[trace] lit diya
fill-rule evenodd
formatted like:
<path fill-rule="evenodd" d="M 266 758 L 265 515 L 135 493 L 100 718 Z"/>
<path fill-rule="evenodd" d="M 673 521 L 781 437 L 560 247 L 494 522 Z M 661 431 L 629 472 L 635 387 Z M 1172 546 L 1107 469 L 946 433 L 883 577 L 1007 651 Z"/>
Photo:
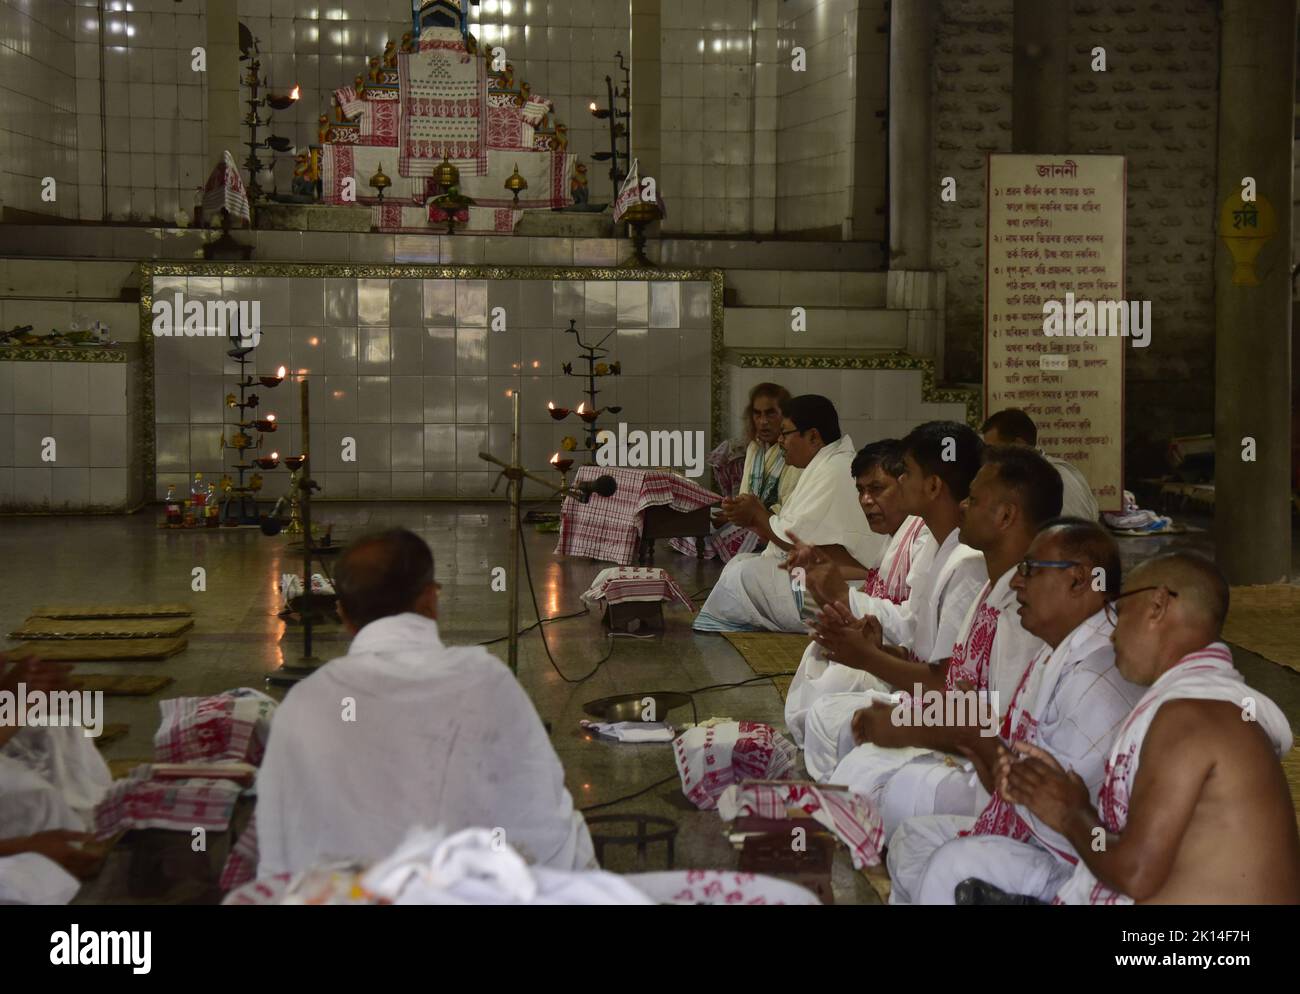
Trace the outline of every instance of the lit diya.
<path fill-rule="evenodd" d="M 574 413 L 575 413 L 587 423 L 595 422 L 600 412 L 594 409 L 588 409 L 586 403 L 582 402 Z"/>
<path fill-rule="evenodd" d="M 259 380 L 264 387 L 271 388 L 278 386 L 285 379 L 286 369 L 282 364 L 274 376 L 259 376 Z"/>
<path fill-rule="evenodd" d="M 259 467 L 265 470 L 271 470 L 278 466 L 280 461 L 278 452 L 272 452 L 270 456 L 257 458 L 254 461 Z"/>
<path fill-rule="evenodd" d="M 294 456 L 287 456 L 283 458 L 284 464 L 291 470 L 296 471 L 302 467 L 306 459 L 306 455 L 296 455 Z"/>
<path fill-rule="evenodd" d="M 571 413 L 569 409 L 561 407 L 556 407 L 553 402 L 548 401 L 547 408 L 550 415 L 554 420 L 563 420 Z"/>
<path fill-rule="evenodd" d="M 259 431 L 265 433 L 273 432 L 277 430 L 276 416 L 273 414 L 268 414 L 265 418 L 257 419 L 253 422 Z"/>
<path fill-rule="evenodd" d="M 555 468 L 563 474 L 568 472 L 575 461 L 571 458 L 561 458 L 560 453 L 557 451 L 549 461 Z"/>

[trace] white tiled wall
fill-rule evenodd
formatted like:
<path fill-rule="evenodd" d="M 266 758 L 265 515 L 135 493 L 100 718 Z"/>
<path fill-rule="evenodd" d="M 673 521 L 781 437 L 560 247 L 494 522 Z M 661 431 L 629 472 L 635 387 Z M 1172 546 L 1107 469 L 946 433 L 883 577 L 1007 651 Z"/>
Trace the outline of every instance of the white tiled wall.
<path fill-rule="evenodd" d="M 71 0 L 0 0 L 0 205 L 12 209 L 67 218 L 79 217 L 80 198 L 77 186 L 76 91 L 74 73 L 74 8 Z M 42 199 L 44 177 L 54 178 L 53 200 Z"/>
<path fill-rule="evenodd" d="M 271 373 L 281 364 L 310 379 L 313 476 L 322 484 L 324 498 L 470 496 L 486 495 L 497 476 L 477 453 L 509 454 L 512 391 L 520 394 L 524 463 L 541 470 L 566 434 L 584 441 L 579 418 L 556 423 L 545 410 L 548 401 L 574 409 L 584 398 L 585 380 L 562 375 L 563 362 L 585 370 L 572 336 L 562 331 L 573 317 L 584 336 L 599 338 L 615 328 L 607 361 L 620 361 L 624 375 L 600 379 L 599 406 L 621 405 L 620 414 L 602 416 L 601 427 L 626 422 L 631 429 L 702 430 L 708 442 L 710 417 L 711 324 L 708 283 L 582 281 L 162 278 L 155 280 L 155 300 L 183 291 L 191 298 L 259 299 L 262 307 L 263 339 L 255 354 L 257 373 Z M 237 369 L 220 338 L 158 338 L 154 340 L 157 497 L 195 472 L 219 476 L 224 467 L 220 450 L 225 394 L 235 389 Z M 258 416 L 274 411 L 284 427 L 265 437 L 264 450 L 290 454 L 301 448 L 298 387 L 287 382 L 273 389 L 253 387 L 259 398 Z M 266 473 L 266 496 L 278 497 L 288 485 L 284 468 Z M 488 330 L 488 315 L 497 305 L 506 308 L 507 329 Z M 344 437 L 356 439 L 356 463 L 341 460 Z"/>
<path fill-rule="evenodd" d="M 857 0 L 786 0 L 779 5 L 777 92 L 779 96 L 776 144 L 776 221 L 778 230 L 788 231 L 840 227 L 850 212 L 851 149 L 854 133 L 853 107 L 856 82 L 853 70 L 858 23 Z M 806 71 L 791 70 L 792 51 L 796 45 L 806 51 Z"/>
<path fill-rule="evenodd" d="M 125 509 L 128 503 L 131 445 L 126 362 L 29 362 L 7 361 L 0 357 L 0 510 L 44 510 Z M 47 460 L 46 439 L 54 439 L 53 460 Z"/>
<path fill-rule="evenodd" d="M 917 425 L 932 420 L 950 420 L 966 424 L 965 405 L 926 403 L 922 397 L 922 372 L 912 370 L 848 370 L 751 368 L 727 365 L 727 379 L 730 410 L 729 430 L 734 437 L 743 431 L 742 409 L 749 390 L 759 382 L 774 382 L 786 387 L 792 395 L 811 393 L 828 397 L 836 406 L 842 430 L 850 436 L 858 447 L 883 438 L 900 438 Z"/>

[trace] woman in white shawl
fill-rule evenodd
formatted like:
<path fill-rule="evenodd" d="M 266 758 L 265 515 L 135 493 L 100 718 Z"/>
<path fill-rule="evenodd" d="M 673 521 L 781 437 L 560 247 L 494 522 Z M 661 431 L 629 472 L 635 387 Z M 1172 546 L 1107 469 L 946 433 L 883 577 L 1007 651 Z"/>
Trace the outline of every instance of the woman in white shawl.
<path fill-rule="evenodd" d="M 742 494 L 754 494 L 770 512 L 777 515 L 797 483 L 801 470 L 787 463 L 783 447 L 778 442 L 784 406 L 790 401 L 790 392 L 776 383 L 764 382 L 752 387 L 743 416 L 746 429 L 744 439 L 729 439 L 709 454 L 717 492 L 732 497 Z M 729 522 L 721 511 L 715 511 L 712 519 L 713 531 L 704 541 L 703 558 L 710 559 L 717 555 L 724 564 L 739 554 L 759 551 L 762 541 L 757 533 Z M 671 544 L 676 551 L 693 556 L 698 552 L 693 539 L 675 538 Z"/>

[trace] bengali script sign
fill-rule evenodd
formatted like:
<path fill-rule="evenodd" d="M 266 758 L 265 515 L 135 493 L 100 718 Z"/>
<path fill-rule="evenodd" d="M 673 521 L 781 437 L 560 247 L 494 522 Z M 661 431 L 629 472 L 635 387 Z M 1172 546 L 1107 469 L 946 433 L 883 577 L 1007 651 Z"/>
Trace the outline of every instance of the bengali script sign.
<path fill-rule="evenodd" d="M 1064 156 L 995 154 L 989 156 L 987 202 L 985 361 L 985 413 L 1009 407 L 1024 409 L 1038 425 L 1040 448 L 1075 465 L 1089 481 L 1102 510 L 1119 510 L 1122 498 L 1123 434 L 1123 353 L 1130 343 L 1127 327 L 1095 321 L 1096 301 L 1124 301 L 1125 167 L 1123 156 L 1081 155 Z M 1045 308 L 1057 318 L 1045 332 Z M 1068 306 L 1070 321 L 1061 319 Z"/>

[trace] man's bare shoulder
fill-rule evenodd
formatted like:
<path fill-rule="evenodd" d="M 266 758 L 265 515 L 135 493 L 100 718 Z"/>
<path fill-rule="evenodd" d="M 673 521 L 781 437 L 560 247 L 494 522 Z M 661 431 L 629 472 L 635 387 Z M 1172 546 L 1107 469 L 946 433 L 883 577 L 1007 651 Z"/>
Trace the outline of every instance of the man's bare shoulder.
<path fill-rule="evenodd" d="M 1181 754 L 1214 752 L 1221 746 L 1259 737 L 1263 734 L 1255 722 L 1249 718 L 1248 701 L 1235 702 L 1218 699 L 1181 698 L 1166 703 L 1159 708 L 1147 736 L 1147 741 L 1154 741 L 1163 749 L 1180 750 Z"/>

